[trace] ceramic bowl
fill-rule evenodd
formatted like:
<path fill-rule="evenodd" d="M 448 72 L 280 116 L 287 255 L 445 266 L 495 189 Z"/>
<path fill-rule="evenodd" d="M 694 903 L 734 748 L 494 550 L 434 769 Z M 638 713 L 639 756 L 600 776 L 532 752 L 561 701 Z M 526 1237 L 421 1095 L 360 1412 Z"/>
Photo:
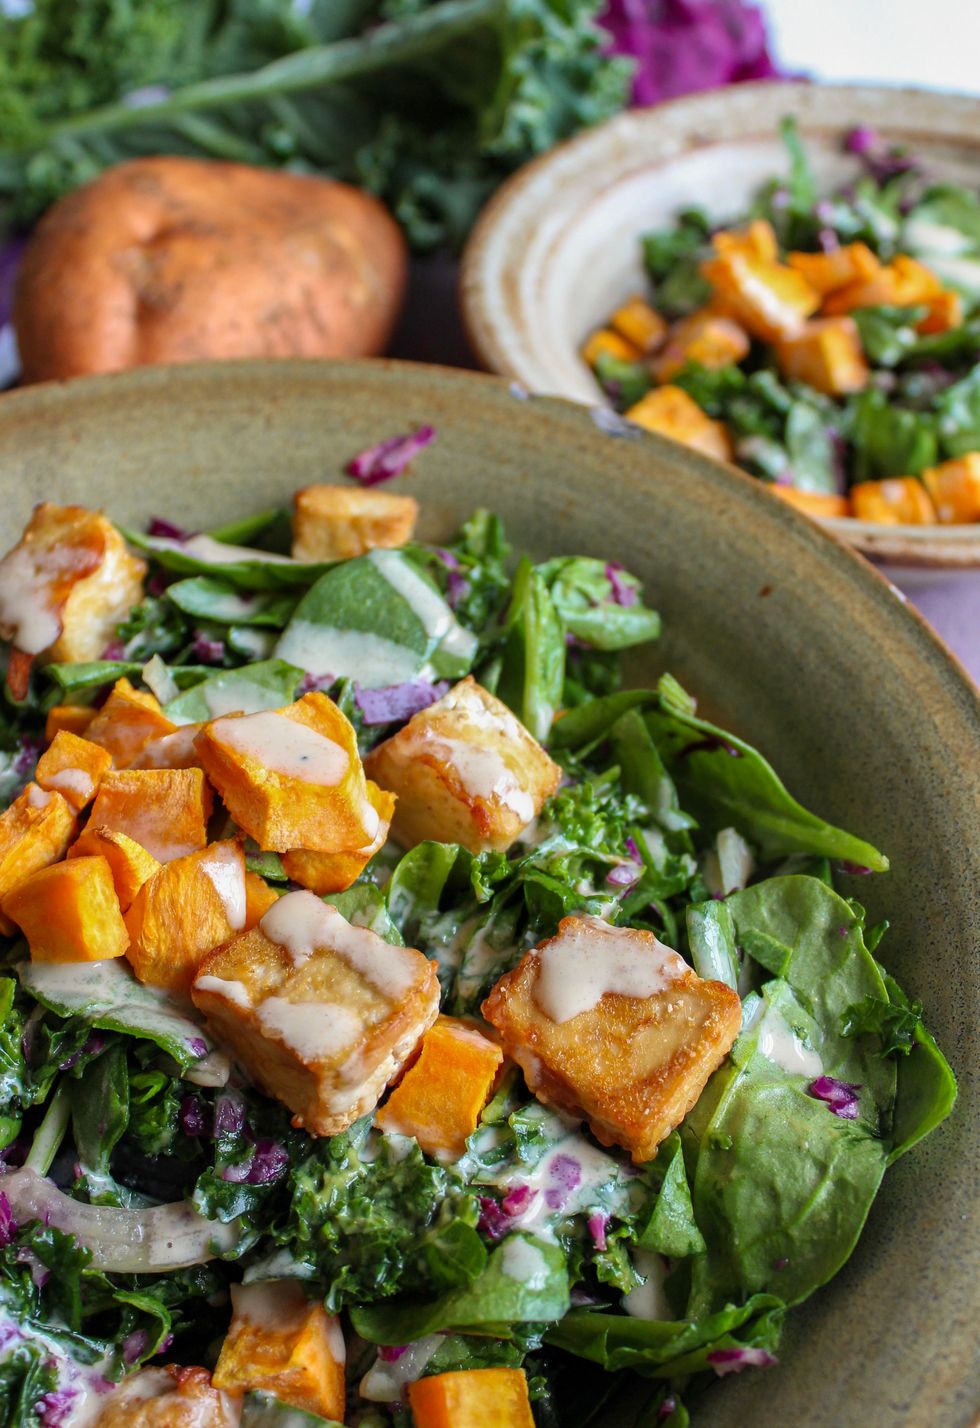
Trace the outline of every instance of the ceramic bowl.
<path fill-rule="evenodd" d="M 859 161 L 841 153 L 841 140 L 854 125 L 871 125 L 888 141 L 905 144 L 926 158 L 935 176 L 975 185 L 980 164 L 980 99 L 915 90 L 860 86 L 822 86 L 766 82 L 736 86 L 622 114 L 564 144 L 515 174 L 484 211 L 465 252 L 461 283 L 462 303 L 470 340 L 483 365 L 536 391 L 594 404 L 601 398 L 592 374 L 578 354 L 583 341 L 630 294 L 645 289 L 639 235 L 668 225 L 679 209 L 696 204 L 721 222 L 742 211 L 763 182 L 787 168 L 777 126 L 784 115 L 796 115 L 820 184 L 827 192 L 856 174 Z M 886 526 L 848 518 L 824 522 L 841 538 L 895 567 L 959 570 L 980 569 L 980 526 Z"/>
<path fill-rule="evenodd" d="M 397 486 L 422 501 L 424 537 L 445 537 L 480 503 L 501 513 L 513 544 L 539 558 L 568 551 L 617 558 L 640 575 L 664 619 L 664 636 L 629 673 L 644 684 L 669 667 L 714 711 L 760 746 L 807 805 L 887 850 L 894 870 L 888 877 L 855 879 L 849 890 L 867 902 L 872 920 L 891 918 L 886 957 L 899 979 L 928 1009 L 929 1022 L 960 1076 L 961 1098 L 951 1119 L 888 1174 L 856 1254 L 835 1281 L 789 1317 L 779 1368 L 723 1383 L 702 1397 L 694 1420 L 702 1428 L 966 1428 L 980 1398 L 975 1335 L 980 1313 L 980 1210 L 976 1190 L 980 929 L 980 704 L 976 691 L 927 627 L 869 566 L 748 478 L 672 443 L 635 431 L 625 439 L 606 435 L 584 408 L 565 401 L 516 399 L 503 381 L 413 364 L 280 362 L 158 368 L 23 390 L 0 398 L 0 489 L 3 499 L 3 547 L 13 541 L 34 502 L 43 498 L 103 506 L 123 523 L 141 523 L 155 512 L 188 527 L 207 526 L 285 501 L 300 484 L 336 478 L 351 454 L 381 438 L 431 421 L 439 436 Z M 604 1421 L 610 1428 L 635 1420 L 612 1405 Z"/>

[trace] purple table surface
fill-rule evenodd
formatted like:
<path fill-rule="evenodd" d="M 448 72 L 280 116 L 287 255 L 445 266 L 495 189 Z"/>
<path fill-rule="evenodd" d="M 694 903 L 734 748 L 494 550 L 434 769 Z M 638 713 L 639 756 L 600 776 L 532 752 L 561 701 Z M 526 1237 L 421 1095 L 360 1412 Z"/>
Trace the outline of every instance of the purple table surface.
<path fill-rule="evenodd" d="M 458 266 L 444 255 L 414 260 L 405 311 L 389 351 L 393 357 L 472 369 L 479 367 L 464 334 L 457 301 Z M 980 684 L 980 571 L 935 578 L 924 572 L 891 568 L 885 573 L 922 613 L 972 677 Z"/>

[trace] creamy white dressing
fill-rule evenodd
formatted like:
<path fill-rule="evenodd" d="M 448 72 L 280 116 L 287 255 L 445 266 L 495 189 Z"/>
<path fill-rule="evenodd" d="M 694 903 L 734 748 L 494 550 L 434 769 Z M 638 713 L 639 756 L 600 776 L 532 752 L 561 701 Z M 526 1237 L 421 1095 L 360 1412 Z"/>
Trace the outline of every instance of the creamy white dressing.
<path fill-rule="evenodd" d="M 18 546 L 7 553 L 0 562 L 0 630 L 19 650 L 32 655 L 40 654 L 57 640 L 62 630 L 62 620 L 50 602 L 51 573 L 38 567 L 28 547 Z"/>
<path fill-rule="evenodd" d="M 200 689 L 212 719 L 235 713 L 250 715 L 282 707 L 282 693 L 251 680 L 240 678 L 223 682 L 219 679 L 206 682 Z"/>
<path fill-rule="evenodd" d="M 212 884 L 221 902 L 230 928 L 234 931 L 240 931 L 244 928 L 246 919 L 246 890 L 244 857 L 238 844 L 225 842 L 213 845 L 198 864 L 199 871 L 207 877 Z"/>
<path fill-rule="evenodd" d="M 298 563 L 287 557 L 252 548 L 221 542 L 203 533 L 183 540 L 166 537 L 152 537 L 147 543 L 153 550 L 171 550 L 210 564 L 231 564 L 256 561 L 275 564 L 294 565 Z"/>
<path fill-rule="evenodd" d="M 433 739 L 430 735 L 426 742 L 434 742 L 443 750 L 445 759 L 455 770 L 466 792 L 487 801 L 496 800 L 512 810 L 525 824 L 533 819 L 536 811 L 533 798 L 520 784 L 514 772 L 507 764 L 499 752 L 468 740 Z"/>
<path fill-rule="evenodd" d="M 221 997 L 244 1010 L 250 1010 L 253 1005 L 247 989 L 241 981 L 225 979 L 212 975 L 198 976 L 194 983 L 195 990 L 208 992 Z"/>
<path fill-rule="evenodd" d="M 219 719 L 210 727 L 214 738 L 243 756 L 254 760 L 271 772 L 320 786 L 337 786 L 350 769 L 350 758 L 346 750 L 314 729 L 271 711 L 264 711 L 239 718 Z"/>
<path fill-rule="evenodd" d="M 114 1385 L 103 1376 L 111 1366 L 109 1358 L 90 1365 L 80 1365 L 66 1353 L 63 1345 L 30 1322 L 9 1317 L 0 1310 L 0 1365 L 6 1361 L 22 1342 L 30 1342 L 43 1348 L 46 1357 L 57 1365 L 57 1390 L 71 1399 L 68 1417 L 61 1420 L 62 1428 L 92 1428 L 101 1414 Z"/>
<path fill-rule="evenodd" d="M 338 629 L 301 619 L 293 619 L 276 647 L 277 656 L 313 675 L 355 678 L 364 688 L 378 688 L 410 681 L 419 673 L 421 660 L 418 652 L 371 632 Z"/>
<path fill-rule="evenodd" d="M 46 781 L 56 791 L 74 794 L 78 798 L 85 800 L 89 799 L 94 792 L 95 786 L 91 775 L 85 770 L 77 768 L 65 768 L 47 776 Z"/>
<path fill-rule="evenodd" d="M 188 763 L 194 754 L 194 746 L 196 738 L 202 727 L 201 723 L 189 723 L 171 733 L 149 741 L 140 752 L 132 767 L 137 768 L 178 768 Z"/>
<path fill-rule="evenodd" d="M 430 1335 L 406 1345 L 397 1358 L 387 1361 L 378 1358 L 362 1379 L 359 1388 L 360 1396 L 369 1402 L 390 1403 L 400 1401 L 408 1384 L 417 1381 L 443 1341 L 441 1335 Z"/>
<path fill-rule="evenodd" d="M 512 1235 L 505 1240 L 500 1252 L 501 1269 L 505 1276 L 533 1290 L 543 1289 L 548 1282 L 549 1272 L 548 1262 L 541 1249 L 530 1240 L 520 1235 Z"/>
<path fill-rule="evenodd" d="M 678 954 L 649 934 L 626 928 L 615 928 L 593 916 L 571 918 L 562 932 L 537 950 L 538 973 L 534 989 L 535 1002 L 553 1022 L 560 1024 L 595 1007 L 606 993 L 638 999 L 648 998 L 666 990 L 687 968 Z"/>
<path fill-rule="evenodd" d="M 353 926 L 335 909 L 306 889 L 285 894 L 264 916 L 259 925 L 264 935 L 288 952 L 295 965 L 302 965 L 317 949 L 328 949 L 342 958 L 380 993 L 393 1002 L 402 998 L 419 981 L 420 971 L 417 952 L 387 943 L 370 929 Z"/>
<path fill-rule="evenodd" d="M 295 1279 L 286 1278 L 254 1281 L 246 1285 L 232 1285 L 231 1298 L 235 1317 L 246 1321 L 257 1328 L 273 1333 L 280 1332 L 302 1320 L 311 1307 L 311 1302 Z"/>
<path fill-rule="evenodd" d="M 822 1074 L 823 1068 L 819 1053 L 805 1046 L 787 1025 L 781 1016 L 771 1007 L 767 1007 L 759 1026 L 757 1044 L 759 1052 L 767 1059 L 788 1073 L 801 1075 L 814 1079 Z"/>
<path fill-rule="evenodd" d="M 460 625 L 442 596 L 396 551 L 375 549 L 366 557 L 379 569 L 387 583 L 403 598 L 422 625 L 428 637 L 446 653 L 467 661 L 472 659 L 477 645 L 477 637 Z"/>
<path fill-rule="evenodd" d="M 629 1316 L 649 1321 L 660 1321 L 673 1319 L 673 1314 L 665 1292 L 666 1267 L 660 1256 L 650 1251 L 637 1248 L 632 1255 L 634 1267 L 644 1278 L 644 1283 L 638 1285 L 621 1298 L 621 1306 Z"/>
<path fill-rule="evenodd" d="M 270 996 L 258 1006 L 257 1017 L 263 1031 L 275 1035 L 305 1063 L 332 1059 L 347 1050 L 362 1034 L 364 1027 L 363 1019 L 348 1007 L 335 1003 L 301 1001 L 295 1002 L 276 996 Z"/>
<path fill-rule="evenodd" d="M 27 801 L 30 806 L 36 809 L 45 809 L 50 803 L 52 798 L 52 794 L 43 790 L 37 784 L 31 783 L 27 785 L 26 792 Z"/>

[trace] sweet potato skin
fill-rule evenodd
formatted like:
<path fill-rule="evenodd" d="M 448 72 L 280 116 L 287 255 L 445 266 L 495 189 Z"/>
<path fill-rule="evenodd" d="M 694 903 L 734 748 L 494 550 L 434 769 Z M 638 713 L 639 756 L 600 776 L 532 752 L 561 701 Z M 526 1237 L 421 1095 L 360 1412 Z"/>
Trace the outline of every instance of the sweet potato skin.
<path fill-rule="evenodd" d="M 352 357 L 381 352 L 398 315 L 406 278 L 406 245 L 398 227 L 379 202 L 366 193 L 335 181 L 226 163 L 171 156 L 138 159 L 115 166 L 55 204 L 38 227 L 24 258 L 16 292 L 14 323 L 27 382 L 162 363 L 263 356 Z"/>

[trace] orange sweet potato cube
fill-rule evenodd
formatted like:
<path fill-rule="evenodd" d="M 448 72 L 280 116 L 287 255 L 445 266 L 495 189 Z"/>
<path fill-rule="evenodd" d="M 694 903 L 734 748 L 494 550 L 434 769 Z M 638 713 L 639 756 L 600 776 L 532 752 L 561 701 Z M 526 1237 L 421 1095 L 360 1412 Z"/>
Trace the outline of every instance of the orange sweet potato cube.
<path fill-rule="evenodd" d="M 755 219 L 743 228 L 735 230 L 721 230 L 712 236 L 712 245 L 718 254 L 723 254 L 736 252 L 765 261 L 774 262 L 778 261 L 778 245 L 775 233 L 769 221 L 764 219 Z"/>
<path fill-rule="evenodd" d="M 290 850 L 281 855 L 283 868 L 291 880 L 321 895 L 342 891 L 350 887 L 374 856 L 386 842 L 396 803 L 395 796 L 368 779 L 367 784 L 367 796 L 379 819 L 378 830 L 373 840 L 363 848 L 347 852 L 329 853 L 306 850 Z"/>
<path fill-rule="evenodd" d="M 107 750 L 78 735 L 64 730 L 58 732 L 49 747 L 38 761 L 35 777 L 42 790 L 60 792 L 78 813 L 94 798 L 105 774 L 113 767 L 111 757 Z"/>
<path fill-rule="evenodd" d="M 929 493 L 921 481 L 913 476 L 859 482 L 853 486 L 850 492 L 854 517 L 859 519 L 885 524 L 934 524 L 937 520 L 937 514 Z"/>
<path fill-rule="evenodd" d="M 924 300 L 928 313 L 916 323 L 916 330 L 924 335 L 941 333 L 961 326 L 964 319 L 964 307 L 962 298 L 959 293 L 953 290 L 944 290 Z"/>
<path fill-rule="evenodd" d="M 734 320 L 709 308 L 705 308 L 672 325 L 666 343 L 651 365 L 651 371 L 657 382 L 665 383 L 690 362 L 711 369 L 739 363 L 747 356 L 750 346 L 749 338 L 742 327 Z"/>
<path fill-rule="evenodd" d="M 92 856 L 57 863 L 37 871 L 3 899 L 3 913 L 20 926 L 29 943 L 32 961 L 55 963 L 88 962 L 123 956 L 129 941 L 108 863 L 102 857 Z"/>
<path fill-rule="evenodd" d="M 126 834 L 90 823 L 68 850 L 68 858 L 102 856 L 109 865 L 122 912 L 128 909 L 142 885 L 159 870 L 161 865 L 157 859 Z"/>
<path fill-rule="evenodd" d="M 419 1055 L 376 1116 L 376 1124 L 384 1130 L 414 1137 L 425 1153 L 446 1161 L 457 1161 L 465 1151 L 467 1138 L 473 1133 L 492 1090 L 503 1056 L 498 1046 L 473 1028 L 455 1018 L 440 1016 L 423 1038 Z"/>
<path fill-rule="evenodd" d="M 980 452 L 972 452 L 960 457 L 946 461 L 924 471 L 921 476 L 926 489 L 934 504 L 939 523 L 956 524 L 980 521 Z"/>
<path fill-rule="evenodd" d="M 848 315 L 812 320 L 797 331 L 777 341 L 777 356 L 781 372 L 785 378 L 806 383 L 827 395 L 841 395 L 863 390 L 871 377 L 856 324 Z"/>
<path fill-rule="evenodd" d="M 587 1121 L 602 1144 L 619 1144 L 640 1164 L 652 1159 L 661 1141 L 682 1121 L 731 1047 L 741 1027 L 741 1002 L 726 984 L 698 977 L 678 954 L 644 930 L 612 926 L 593 916 L 571 916 L 561 920 L 557 935 L 529 951 L 514 970 L 501 977 L 482 1006 L 484 1016 L 500 1032 L 505 1051 L 521 1066 L 530 1091 L 542 1101 Z"/>
<path fill-rule="evenodd" d="M 853 513 L 849 496 L 829 493 L 813 492 L 779 484 L 773 484 L 769 488 L 774 494 L 784 501 L 811 516 L 819 518 L 850 517 Z"/>
<path fill-rule="evenodd" d="M 610 319 L 611 328 L 643 355 L 648 355 L 655 351 L 663 341 L 667 332 L 667 321 L 640 294 L 630 298 L 613 313 Z"/>
<path fill-rule="evenodd" d="M 627 419 L 650 431 L 679 442 L 718 460 L 731 460 L 732 446 L 724 423 L 711 419 L 684 389 L 667 383 L 651 391 L 626 412 Z"/>
<path fill-rule="evenodd" d="M 264 915 L 278 900 L 280 894 L 265 881 L 259 874 L 246 870 L 245 875 L 245 894 L 246 898 L 245 931 L 258 925 Z"/>
<path fill-rule="evenodd" d="M 418 514 L 418 502 L 412 497 L 379 490 L 316 483 L 295 492 L 292 525 L 292 554 L 295 559 L 312 562 L 355 558 L 375 548 L 399 547 L 411 540 Z"/>
<path fill-rule="evenodd" d="M 139 890 L 124 917 L 131 941 L 127 955 L 139 981 L 186 993 L 204 956 L 244 929 L 247 911 L 244 859 L 240 843 L 231 839 L 166 863 Z"/>
<path fill-rule="evenodd" d="M 112 770 L 104 777 L 92 810 L 92 825 L 125 833 L 163 863 L 204 848 L 207 842 L 207 825 L 212 809 L 211 790 L 201 770 L 196 768 L 177 770 Z"/>
<path fill-rule="evenodd" d="M 232 715 L 207 723 L 195 742 L 202 764 L 233 818 L 263 849 L 281 852 L 294 849 L 328 852 L 347 852 L 363 848 L 374 840 L 379 828 L 379 816 L 370 802 L 353 727 L 335 703 L 319 692 L 308 694 L 287 708 L 242 716 Z"/>
<path fill-rule="evenodd" d="M 30 782 L 0 816 L 0 901 L 35 872 L 64 858 L 76 830 L 76 817 L 73 808 L 59 792 L 49 793 Z"/>
<path fill-rule="evenodd" d="M 135 689 L 127 679 L 123 678 L 116 682 L 106 701 L 88 727 L 86 737 L 109 751 L 117 768 L 127 768 L 133 764 L 144 746 L 152 740 L 174 732 L 178 728 L 163 713 L 159 702 L 152 694 Z"/>
<path fill-rule="evenodd" d="M 448 1372 L 424 1377 L 408 1385 L 408 1398 L 416 1428 L 534 1428 L 534 1419 L 530 1405 L 526 1376 L 523 1369 L 497 1367 Z"/>
<path fill-rule="evenodd" d="M 637 362 L 642 358 L 641 349 L 611 328 L 600 328 L 591 334 L 581 348 L 581 356 L 590 367 L 594 367 L 601 356 L 608 356 L 620 361 Z"/>
<path fill-rule="evenodd" d="M 343 1421 L 345 1410 L 345 1376 L 346 1348 L 338 1317 L 327 1313 L 320 1302 L 312 1302 L 295 1279 L 231 1286 L 233 1316 L 211 1380 L 218 1389 L 263 1392 L 291 1407 L 332 1420 Z"/>
<path fill-rule="evenodd" d="M 881 266 L 867 278 L 852 283 L 831 293 L 824 302 L 823 311 L 828 315 L 846 313 L 862 307 L 882 305 L 909 306 L 928 302 L 942 292 L 942 285 L 934 273 L 924 265 L 909 256 L 898 254 L 890 263 Z"/>
<path fill-rule="evenodd" d="M 701 271 L 714 290 L 715 304 L 735 318 L 752 335 L 762 340 L 773 341 L 798 329 L 820 304 L 820 296 L 799 272 L 785 265 L 737 251 L 728 251 L 702 264 Z"/>
<path fill-rule="evenodd" d="M 97 712 L 93 707 L 84 705 L 57 705 L 48 711 L 45 727 L 45 741 L 51 743 L 59 731 L 65 730 L 80 736 L 85 734 Z"/>
<path fill-rule="evenodd" d="M 823 296 L 854 283 L 861 282 L 873 276 L 881 266 L 880 260 L 866 244 L 858 242 L 842 246 L 830 252 L 790 252 L 787 257 L 788 264 L 802 275 L 817 292 Z"/>

